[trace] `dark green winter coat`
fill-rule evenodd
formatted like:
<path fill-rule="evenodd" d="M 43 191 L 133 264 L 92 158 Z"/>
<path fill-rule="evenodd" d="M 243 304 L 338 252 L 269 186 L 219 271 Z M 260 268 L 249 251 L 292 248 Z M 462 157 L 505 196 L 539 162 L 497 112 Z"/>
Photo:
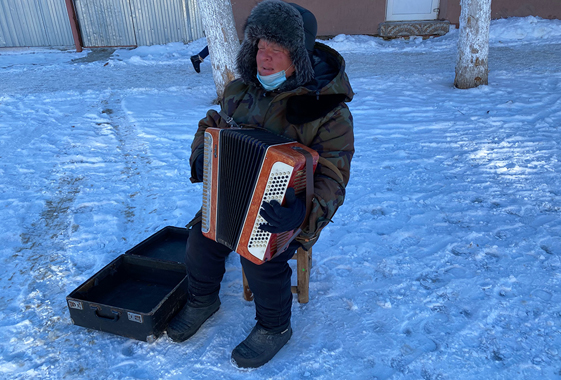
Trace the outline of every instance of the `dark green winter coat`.
<path fill-rule="evenodd" d="M 257 81 L 247 84 L 240 79 L 233 81 L 227 85 L 220 108 L 241 127 L 253 127 L 264 128 L 277 134 L 289 137 L 317 151 L 320 157 L 314 177 L 315 184 L 312 208 L 307 225 L 297 239 L 307 250 L 315 243 L 322 229 L 330 222 L 338 208 L 342 205 L 345 197 L 345 188 L 349 180 L 351 159 L 354 153 L 354 141 L 352 116 L 345 102 L 350 102 L 354 94 L 345 71 L 344 59 L 334 50 L 320 43 L 316 43 L 313 57 L 314 79 L 303 86 L 287 91 L 277 90 L 269 92 L 263 89 Z M 228 128 L 231 126 L 214 110 L 210 110 L 200 122 L 192 145 L 191 166 L 203 150 L 204 131 L 208 127 Z"/>

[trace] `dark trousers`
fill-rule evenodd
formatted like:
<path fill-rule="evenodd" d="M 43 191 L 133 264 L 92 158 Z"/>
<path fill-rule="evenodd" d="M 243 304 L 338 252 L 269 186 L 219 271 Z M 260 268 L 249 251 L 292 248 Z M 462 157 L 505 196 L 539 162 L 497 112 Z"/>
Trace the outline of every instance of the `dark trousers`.
<path fill-rule="evenodd" d="M 265 328 L 276 332 L 285 330 L 290 323 L 292 299 L 291 286 L 291 277 L 292 271 L 287 261 L 294 255 L 296 245 L 291 245 L 286 251 L 273 259 L 261 265 L 257 265 L 240 256 L 242 266 L 246 275 L 250 288 L 253 292 L 256 309 L 256 319 Z M 203 236 L 201 230 L 201 223 L 197 223 L 190 231 L 187 243 L 186 262 L 188 277 L 189 292 L 196 298 L 201 297 L 212 300 L 218 297 L 221 281 L 225 272 L 225 259 L 232 251 L 225 246 Z"/>
<path fill-rule="evenodd" d="M 202 49 L 204 50 L 202 50 L 197 54 L 201 57 L 199 58 L 205 59 L 209 54 L 209 50 L 208 46 L 204 46 L 206 47 Z"/>

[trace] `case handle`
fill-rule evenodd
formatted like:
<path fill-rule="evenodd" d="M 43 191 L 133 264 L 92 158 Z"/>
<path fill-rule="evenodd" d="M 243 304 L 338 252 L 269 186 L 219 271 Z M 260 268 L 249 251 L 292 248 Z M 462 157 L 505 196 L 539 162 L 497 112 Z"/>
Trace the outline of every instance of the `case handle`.
<path fill-rule="evenodd" d="M 119 320 L 120 314 L 118 311 L 112 310 L 110 311 L 115 315 L 113 316 L 104 316 L 99 314 L 99 311 L 96 307 L 95 312 L 96 317 L 103 319 L 112 320 L 110 321 L 116 322 Z"/>

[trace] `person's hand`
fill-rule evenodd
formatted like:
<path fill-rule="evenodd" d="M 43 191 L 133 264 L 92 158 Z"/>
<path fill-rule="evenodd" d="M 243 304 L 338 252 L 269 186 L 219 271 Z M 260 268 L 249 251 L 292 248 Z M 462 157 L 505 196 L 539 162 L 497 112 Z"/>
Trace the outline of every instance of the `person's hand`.
<path fill-rule="evenodd" d="M 286 203 L 284 207 L 277 201 L 273 199 L 270 203 L 264 201 L 261 207 L 260 214 L 267 222 L 269 224 L 262 224 L 259 228 L 262 230 L 272 233 L 279 233 L 294 230 L 302 224 L 304 220 L 306 212 L 306 207 L 303 201 L 296 197 L 294 188 L 288 188 L 285 197 Z"/>
<path fill-rule="evenodd" d="M 193 178 L 194 178 L 198 181 L 203 181 L 204 167 L 203 169 L 204 158 L 204 154 L 200 154 L 195 160 L 193 164 L 192 171 Z"/>

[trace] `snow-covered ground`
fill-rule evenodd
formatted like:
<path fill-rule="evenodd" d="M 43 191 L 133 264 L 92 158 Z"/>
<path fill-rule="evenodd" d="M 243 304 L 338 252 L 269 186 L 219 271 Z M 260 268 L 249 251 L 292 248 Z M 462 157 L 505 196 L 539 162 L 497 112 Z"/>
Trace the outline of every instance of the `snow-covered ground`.
<path fill-rule="evenodd" d="M 40 49 L 0 50 L 0 255 L 2 269 L 0 299 L 0 378 L 11 379 L 472 379 L 561 379 L 561 21 L 528 17 L 493 21 L 491 28 L 489 85 L 470 90 L 457 90 L 453 86 L 458 30 L 440 38 L 385 41 L 374 37 L 340 35 L 326 43 L 343 53 L 356 97 L 350 105 L 355 121 L 356 149 L 346 201 L 315 247 L 308 305 L 293 303 L 293 338 L 271 363 L 252 371 L 242 371 L 229 364 L 230 352 L 254 327 L 254 306 L 242 299 L 241 267 L 236 253 L 229 257 L 221 294 L 223 306 L 190 341 L 177 345 L 165 336 L 150 344 L 72 325 L 64 297 L 116 257 L 166 225 L 184 226 L 201 206 L 201 186 L 189 183 L 189 147 L 199 119 L 203 117 L 215 96 L 209 62 L 203 63 L 201 75 L 194 72 L 188 58 L 204 46 L 205 41 L 115 51 L 112 55 L 88 51 L 80 53 Z"/>

